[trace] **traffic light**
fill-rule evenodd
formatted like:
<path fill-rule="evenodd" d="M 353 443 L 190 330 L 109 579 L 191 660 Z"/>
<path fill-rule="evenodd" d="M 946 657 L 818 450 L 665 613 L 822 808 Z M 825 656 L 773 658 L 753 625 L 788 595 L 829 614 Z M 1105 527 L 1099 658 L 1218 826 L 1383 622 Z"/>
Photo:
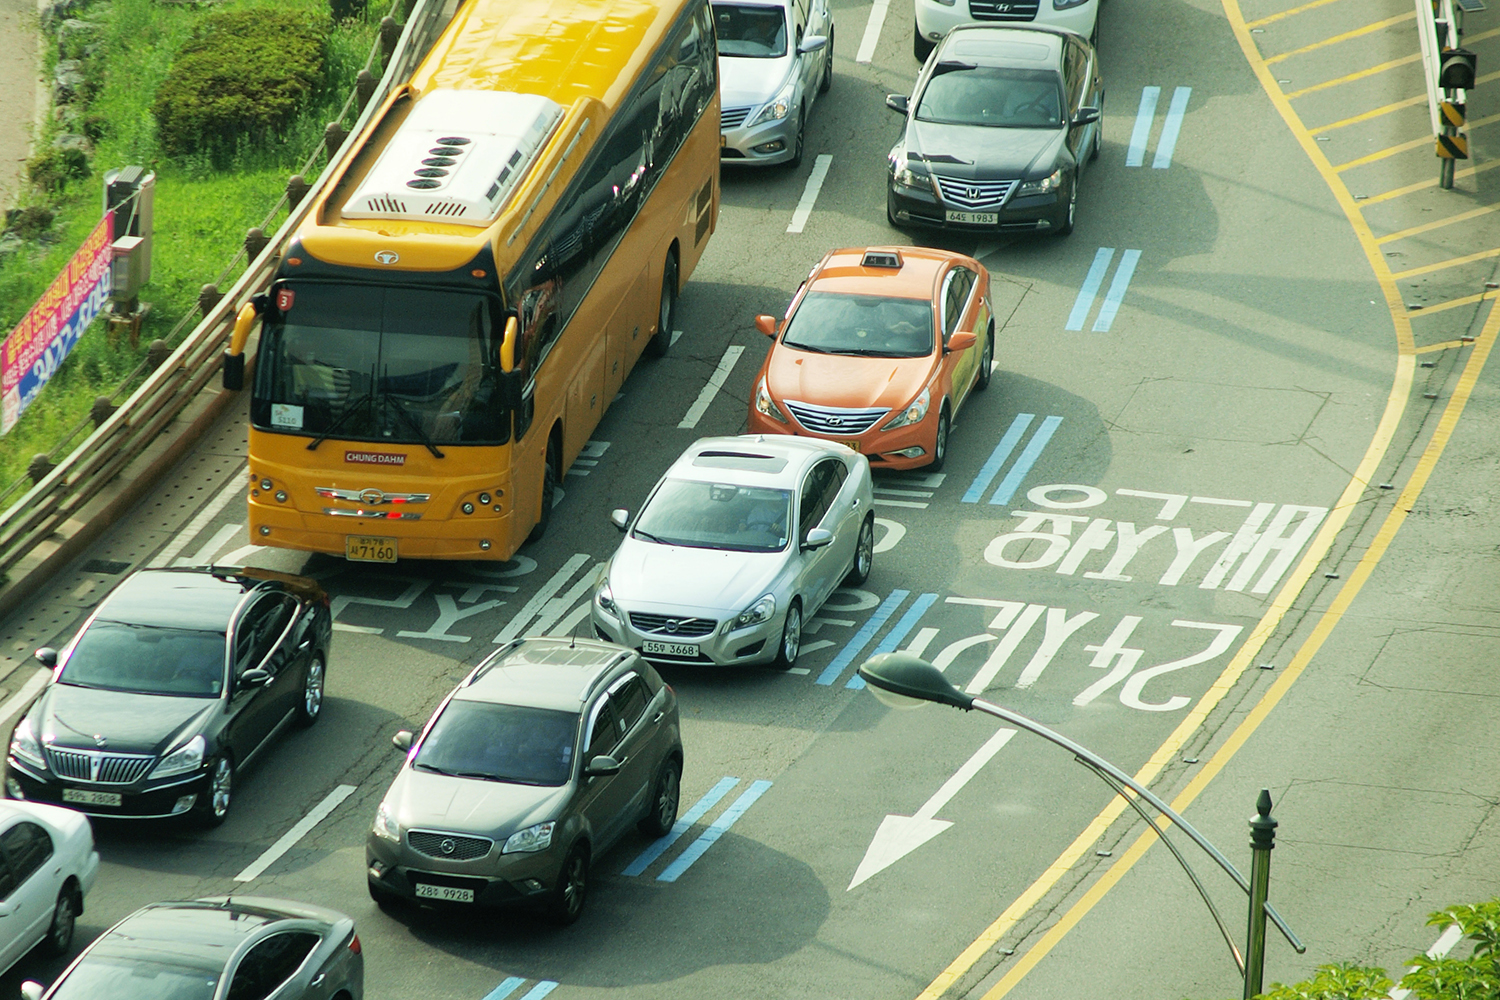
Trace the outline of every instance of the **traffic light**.
<path fill-rule="evenodd" d="M 1441 53 L 1441 67 L 1439 73 L 1439 86 L 1444 89 L 1470 89 L 1474 87 L 1477 73 L 1477 54 L 1462 48 L 1447 49 Z"/>

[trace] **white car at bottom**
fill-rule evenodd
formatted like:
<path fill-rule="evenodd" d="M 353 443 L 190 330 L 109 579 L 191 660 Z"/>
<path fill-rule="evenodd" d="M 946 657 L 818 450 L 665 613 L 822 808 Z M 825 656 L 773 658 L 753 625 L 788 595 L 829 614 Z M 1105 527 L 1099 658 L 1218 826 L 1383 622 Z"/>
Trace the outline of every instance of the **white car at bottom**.
<path fill-rule="evenodd" d="M 58 806 L 10 800 L 0 801 L 0 973 L 10 968 L 39 944 L 51 957 L 65 954 L 71 946 L 77 917 L 83 912 L 84 899 L 92 886 L 100 864 L 88 818 L 81 813 Z"/>
<path fill-rule="evenodd" d="M 615 510 L 610 518 L 626 537 L 601 572 L 590 614 L 598 637 L 639 650 L 645 658 L 660 663 L 727 665 L 772 663 L 784 669 L 796 662 L 804 625 L 841 583 L 862 584 L 872 569 L 874 543 L 872 479 L 867 458 L 840 443 L 786 435 L 700 438 L 669 468 L 633 519 L 627 510 Z"/>

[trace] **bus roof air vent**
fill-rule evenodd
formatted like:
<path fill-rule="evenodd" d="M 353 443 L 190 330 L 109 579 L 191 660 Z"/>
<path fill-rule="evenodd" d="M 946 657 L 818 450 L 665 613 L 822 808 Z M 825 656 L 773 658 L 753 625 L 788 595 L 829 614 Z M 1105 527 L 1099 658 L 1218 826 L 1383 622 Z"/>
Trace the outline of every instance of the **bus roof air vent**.
<path fill-rule="evenodd" d="M 484 228 L 494 220 L 561 118 L 564 108 L 542 96 L 504 92 L 435 90 L 422 98 L 399 128 L 358 189 L 342 208 L 344 217 L 354 219 L 432 220 Z"/>

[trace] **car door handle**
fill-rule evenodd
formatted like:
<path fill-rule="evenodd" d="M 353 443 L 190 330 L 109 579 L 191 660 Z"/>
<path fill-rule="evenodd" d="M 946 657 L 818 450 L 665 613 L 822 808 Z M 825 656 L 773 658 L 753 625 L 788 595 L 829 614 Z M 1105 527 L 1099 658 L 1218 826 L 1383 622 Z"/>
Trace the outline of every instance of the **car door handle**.
<path fill-rule="evenodd" d="M 311 644 L 311 639 L 306 637 L 297 647 L 299 652 L 308 648 Z"/>
<path fill-rule="evenodd" d="M 852 508 L 856 509 L 860 506 L 861 502 L 861 498 L 855 497 L 852 502 Z"/>
<path fill-rule="evenodd" d="M 663 719 L 665 714 L 664 711 L 658 711 L 654 716 L 652 720 L 652 724 L 659 723 Z"/>

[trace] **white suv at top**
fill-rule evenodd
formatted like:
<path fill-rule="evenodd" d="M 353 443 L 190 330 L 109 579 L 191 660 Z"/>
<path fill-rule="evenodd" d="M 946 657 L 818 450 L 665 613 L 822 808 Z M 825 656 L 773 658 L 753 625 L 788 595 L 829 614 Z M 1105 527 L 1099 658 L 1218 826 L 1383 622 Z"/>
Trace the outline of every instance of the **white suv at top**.
<path fill-rule="evenodd" d="M 1100 0 L 915 0 L 915 24 L 913 40 L 913 54 L 918 60 L 925 61 L 937 42 L 955 25 L 977 22 L 998 25 L 1032 23 L 1068 29 L 1094 41 Z"/>

